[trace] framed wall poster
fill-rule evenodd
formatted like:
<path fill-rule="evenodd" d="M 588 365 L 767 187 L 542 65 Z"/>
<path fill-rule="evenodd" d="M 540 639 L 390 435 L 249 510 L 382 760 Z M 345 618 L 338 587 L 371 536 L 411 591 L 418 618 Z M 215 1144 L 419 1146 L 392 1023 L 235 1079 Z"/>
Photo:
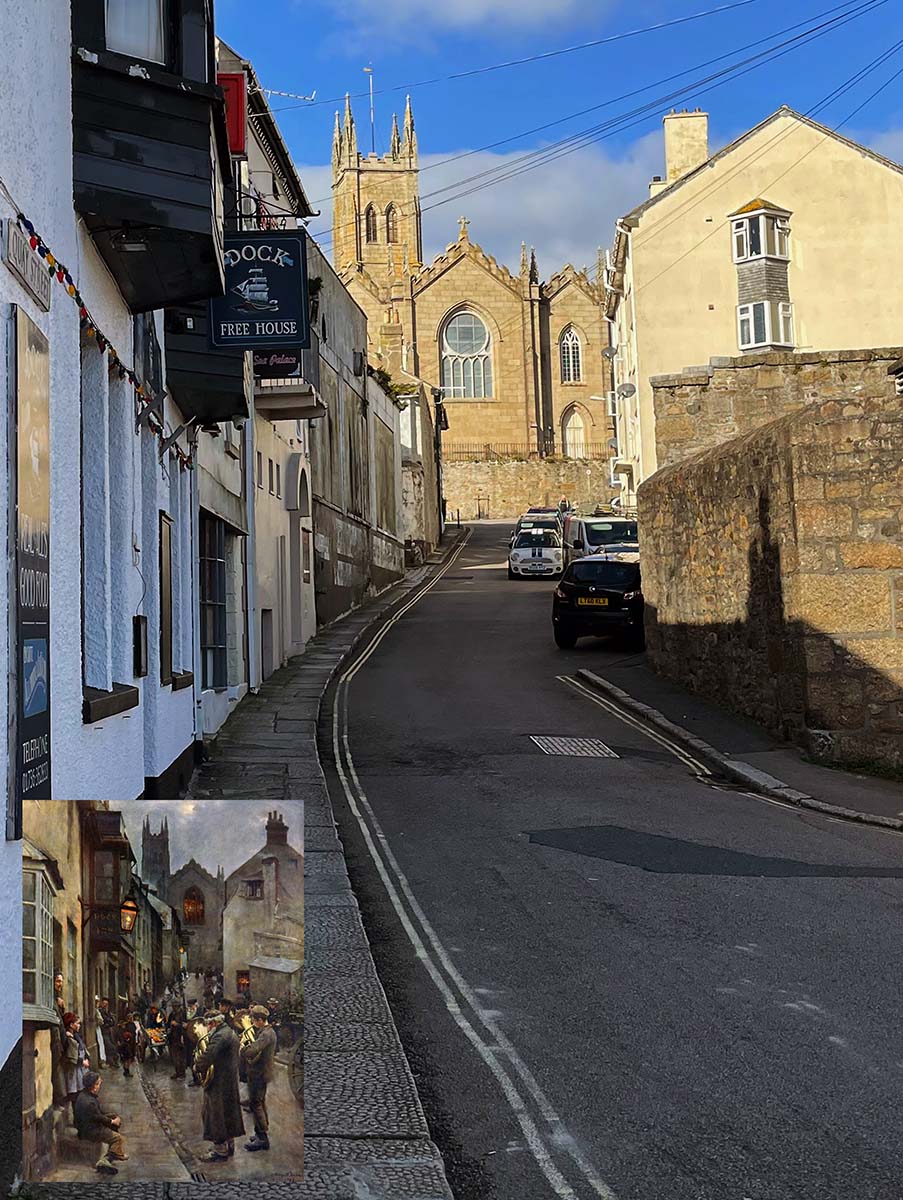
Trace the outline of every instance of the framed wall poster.
<path fill-rule="evenodd" d="M 16 444 L 13 496 L 16 514 L 14 603 L 16 680 L 16 809 L 24 799 L 48 799 L 51 794 L 50 620 L 50 376 L 48 339 L 20 307 L 14 309 L 15 333 L 15 392 L 13 413 Z"/>

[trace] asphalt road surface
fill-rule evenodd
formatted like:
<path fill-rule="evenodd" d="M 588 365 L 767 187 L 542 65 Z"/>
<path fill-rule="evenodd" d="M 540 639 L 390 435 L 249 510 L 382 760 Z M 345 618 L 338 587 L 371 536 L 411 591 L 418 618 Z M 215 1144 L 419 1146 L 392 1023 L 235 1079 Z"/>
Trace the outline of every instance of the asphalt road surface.
<path fill-rule="evenodd" d="M 384 632 L 350 679 L 332 686 L 339 760 L 328 772 L 343 840 L 382 978 L 457 1200 L 545 1200 L 550 1197 L 616 1200 L 899 1200 L 903 1195 L 903 939 L 903 836 L 832 820 L 705 784 L 674 753 L 561 678 L 627 649 L 591 639 L 564 653 L 551 641 L 551 582 L 506 580 L 507 525 L 481 524 L 442 578 Z M 596 738 L 617 758 L 545 754 L 531 737 Z M 320 730 L 324 751 L 335 744 L 329 705 Z"/>

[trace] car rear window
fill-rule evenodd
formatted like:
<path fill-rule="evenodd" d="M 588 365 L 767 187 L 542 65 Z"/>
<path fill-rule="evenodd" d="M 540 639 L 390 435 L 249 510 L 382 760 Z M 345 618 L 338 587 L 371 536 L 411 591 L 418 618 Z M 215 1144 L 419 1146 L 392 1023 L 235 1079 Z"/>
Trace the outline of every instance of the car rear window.
<path fill-rule="evenodd" d="M 604 545 L 622 542 L 636 542 L 638 538 L 637 523 L 628 521 L 585 521 L 587 543 L 591 545 Z"/>
<path fill-rule="evenodd" d="M 624 589 L 638 589 L 640 585 L 640 569 L 638 564 L 607 561 L 579 561 L 571 565 L 567 577 L 575 582 L 594 583 Z"/>
<path fill-rule="evenodd" d="M 516 549 L 540 547 L 545 548 L 560 548 L 560 540 L 557 533 L 535 530 L 522 532 L 517 538 L 515 544 Z"/>

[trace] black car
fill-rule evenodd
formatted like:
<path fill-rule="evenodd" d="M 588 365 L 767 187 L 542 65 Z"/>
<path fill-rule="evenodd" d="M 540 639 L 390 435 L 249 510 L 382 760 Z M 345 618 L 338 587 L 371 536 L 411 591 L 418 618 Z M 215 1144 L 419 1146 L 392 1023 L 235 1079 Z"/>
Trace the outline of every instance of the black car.
<path fill-rule="evenodd" d="M 552 618 L 555 641 L 560 648 L 571 649 L 579 637 L 623 633 L 639 648 L 643 645 L 643 617 L 644 603 L 641 588 L 640 566 L 638 561 L 609 560 L 593 557 L 574 560 L 565 571 L 554 593 Z"/>

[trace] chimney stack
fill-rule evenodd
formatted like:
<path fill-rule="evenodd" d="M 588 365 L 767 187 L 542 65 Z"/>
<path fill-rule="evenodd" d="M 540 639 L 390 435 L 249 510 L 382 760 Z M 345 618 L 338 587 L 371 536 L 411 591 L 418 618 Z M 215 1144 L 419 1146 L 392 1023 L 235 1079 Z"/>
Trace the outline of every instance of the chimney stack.
<path fill-rule="evenodd" d="M 273 810 L 268 816 L 266 827 L 266 846 L 279 845 L 287 845 L 288 837 L 288 827 L 284 822 L 281 814 Z"/>
<path fill-rule="evenodd" d="M 665 144 L 666 184 L 671 184 L 705 162 L 709 158 L 708 143 L 708 114 L 697 109 L 693 111 L 671 112 L 663 118 Z"/>

